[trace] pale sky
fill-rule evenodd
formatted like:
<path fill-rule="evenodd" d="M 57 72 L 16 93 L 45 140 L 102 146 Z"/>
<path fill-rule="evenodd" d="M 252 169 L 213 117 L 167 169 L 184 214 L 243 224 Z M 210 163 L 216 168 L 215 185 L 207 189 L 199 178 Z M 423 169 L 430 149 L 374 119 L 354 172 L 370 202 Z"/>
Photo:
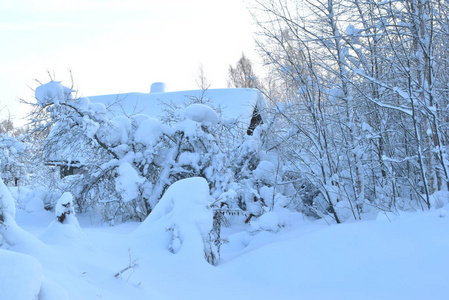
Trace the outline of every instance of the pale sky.
<path fill-rule="evenodd" d="M 146 0 L 8 0 L 0 0 L 0 106 L 4 108 L 0 114 L 0 119 L 6 118 L 9 111 L 14 119 L 25 118 L 27 108 L 18 104 L 17 98 L 32 100 L 34 96 L 31 88 L 38 86 L 34 79 L 44 82 L 50 81 L 46 70 L 56 74 L 56 79 L 70 85 L 68 69 L 72 70 L 76 88 L 81 96 L 130 92 L 149 92 L 152 82 L 165 81 L 170 91 L 196 89 L 195 78 L 201 63 L 213 89 L 226 87 L 229 65 L 237 62 L 243 52 L 255 62 L 259 59 L 255 50 L 253 21 L 247 9 L 249 2 L 242 0 Z M 17 124 L 24 122 L 17 120 Z"/>

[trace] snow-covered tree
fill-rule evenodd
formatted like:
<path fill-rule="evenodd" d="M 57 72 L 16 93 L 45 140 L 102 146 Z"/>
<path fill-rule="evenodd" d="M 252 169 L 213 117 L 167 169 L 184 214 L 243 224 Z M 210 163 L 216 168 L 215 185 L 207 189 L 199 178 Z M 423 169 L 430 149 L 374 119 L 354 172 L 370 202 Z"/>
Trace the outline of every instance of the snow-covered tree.
<path fill-rule="evenodd" d="M 74 99 L 71 95 L 73 91 L 63 86 L 58 82 L 51 82 L 37 88 L 36 93 L 38 113 L 33 116 L 44 116 L 48 118 L 34 119 L 36 123 L 42 124 L 36 130 L 50 130 L 44 145 L 44 156 L 46 160 L 58 164 L 83 167 L 77 175 L 62 178 L 61 190 L 69 190 L 74 193 L 76 206 L 81 210 L 91 209 L 95 207 L 101 208 L 106 219 L 112 222 L 130 219 L 144 220 L 171 184 L 181 179 L 199 176 L 208 180 L 212 194 L 217 198 L 228 190 L 228 185 L 234 180 L 229 165 L 229 153 L 233 150 L 226 139 L 229 128 L 206 99 L 191 99 L 182 107 L 167 106 L 167 116 L 161 120 L 153 119 L 143 115 L 107 117 L 105 105 L 97 103 L 91 103 L 88 98 Z"/>
<path fill-rule="evenodd" d="M 27 155 L 26 150 L 26 145 L 18 140 L 13 136 L 7 133 L 3 133 L 5 134 L 0 134 L 0 176 L 7 185 L 17 185 L 19 180 L 23 179 L 26 175 L 26 169 L 25 162 L 26 160 L 25 155 Z"/>
<path fill-rule="evenodd" d="M 355 0 L 341 1 L 271 1 L 259 1 L 255 12 L 261 31 L 259 45 L 274 73 L 287 88 L 283 96 L 275 95 L 283 103 L 276 106 L 277 120 L 276 133 L 273 137 L 273 144 L 289 163 L 290 172 L 296 172 L 301 179 L 310 182 L 319 192 L 317 202 L 325 203 L 324 210 L 311 202 L 312 209 L 332 216 L 338 222 L 350 216 L 357 219 L 371 206 L 387 210 L 398 209 L 413 209 L 430 206 L 430 195 L 436 191 L 447 189 L 447 172 L 445 128 L 448 121 L 442 117 L 447 106 L 444 100 L 447 80 L 440 66 L 445 64 L 443 41 L 447 35 L 446 4 L 436 1 L 398 1 L 364 2 Z"/>
<path fill-rule="evenodd" d="M 230 65 L 228 73 L 228 87 L 237 88 L 261 88 L 261 84 L 259 79 L 255 72 L 254 67 L 251 61 L 242 53 L 242 57 L 238 61 L 235 66 Z"/>

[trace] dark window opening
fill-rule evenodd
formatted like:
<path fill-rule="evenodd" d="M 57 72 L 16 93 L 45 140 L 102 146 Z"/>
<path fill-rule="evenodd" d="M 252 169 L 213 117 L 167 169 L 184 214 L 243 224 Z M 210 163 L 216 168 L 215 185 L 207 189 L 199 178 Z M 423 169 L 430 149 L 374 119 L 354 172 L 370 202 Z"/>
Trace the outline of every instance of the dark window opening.
<path fill-rule="evenodd" d="M 60 172 L 61 178 L 72 175 L 76 174 L 76 170 L 80 169 L 78 167 L 63 165 L 64 166 L 60 166 Z"/>

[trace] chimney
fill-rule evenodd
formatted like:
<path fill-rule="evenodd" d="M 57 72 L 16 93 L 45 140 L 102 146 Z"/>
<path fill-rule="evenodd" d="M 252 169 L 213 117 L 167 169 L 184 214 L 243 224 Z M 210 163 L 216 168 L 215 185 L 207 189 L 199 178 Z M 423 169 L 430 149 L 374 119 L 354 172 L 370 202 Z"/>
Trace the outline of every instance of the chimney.
<path fill-rule="evenodd" d="M 150 89 L 150 93 L 163 93 L 167 92 L 167 87 L 165 83 L 163 82 L 156 82 L 152 84 Z"/>

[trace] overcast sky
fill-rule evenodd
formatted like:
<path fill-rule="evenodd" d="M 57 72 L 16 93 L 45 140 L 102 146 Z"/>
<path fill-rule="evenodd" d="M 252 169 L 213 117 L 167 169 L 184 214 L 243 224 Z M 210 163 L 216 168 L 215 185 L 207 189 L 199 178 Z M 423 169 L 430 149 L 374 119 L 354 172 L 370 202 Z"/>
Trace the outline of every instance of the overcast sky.
<path fill-rule="evenodd" d="M 26 109 L 17 103 L 16 98 L 34 99 L 30 88 L 36 88 L 35 78 L 43 82 L 49 81 L 47 70 L 56 75 L 56 79 L 70 85 L 68 69 L 72 70 L 76 88 L 82 96 L 129 92 L 148 92 L 152 82 L 165 81 L 170 91 L 196 89 L 195 79 L 200 63 L 213 88 L 226 87 L 229 64 L 235 64 L 243 52 L 254 60 L 258 59 L 255 50 L 253 21 L 247 9 L 249 3 L 242 0 L 174 0 L 90 0 L 0 0 L 0 106 L 4 108 L 0 116 L 3 120 L 9 111 L 15 119 L 24 117 Z"/>

